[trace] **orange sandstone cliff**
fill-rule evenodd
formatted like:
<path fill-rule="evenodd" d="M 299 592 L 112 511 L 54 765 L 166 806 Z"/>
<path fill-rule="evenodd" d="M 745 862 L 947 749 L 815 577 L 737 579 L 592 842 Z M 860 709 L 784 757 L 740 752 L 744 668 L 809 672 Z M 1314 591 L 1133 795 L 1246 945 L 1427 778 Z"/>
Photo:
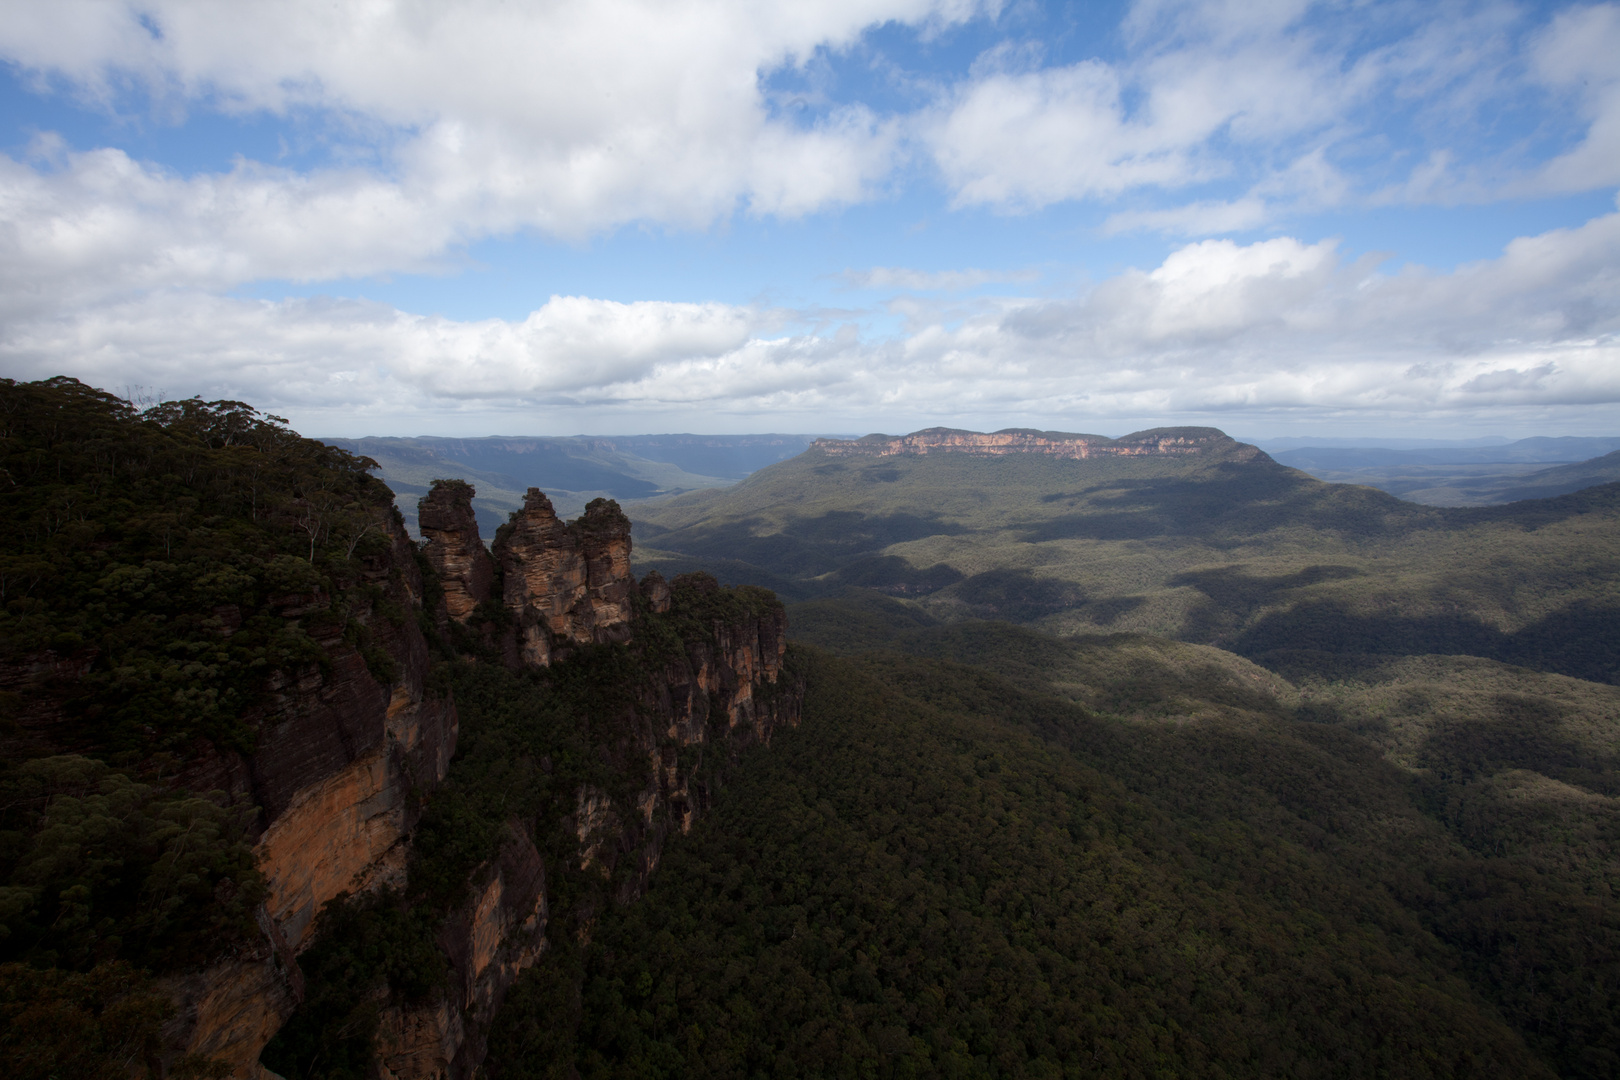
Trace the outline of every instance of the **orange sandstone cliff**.
<path fill-rule="evenodd" d="M 424 592 L 408 536 L 394 519 L 389 554 L 368 560 L 366 576 L 376 598 L 370 604 L 352 599 L 342 618 L 332 611 L 332 598 L 319 595 L 285 595 L 276 602 L 282 617 L 299 621 L 325 654 L 325 661 L 273 676 L 268 699 L 246 718 L 258 734 L 252 754 L 211 748 L 191 763 L 180 782 L 195 790 L 222 790 L 261 808 L 255 853 L 269 893 L 257 917 L 263 936 L 256 944 L 203 970 L 168 980 L 179 1007 L 166 1035 L 185 1052 L 224 1061 L 236 1077 L 257 1077 L 259 1053 L 303 997 L 296 956 L 309 942 L 318 909 L 341 892 L 358 893 L 403 881 L 410 832 L 419 813 L 417 794 L 442 781 L 455 750 L 459 722 L 453 701 L 427 693 L 428 649 L 414 616 Z M 355 644 L 357 625 L 372 646 L 371 663 Z"/>
<path fill-rule="evenodd" d="M 558 519 L 548 498 L 536 488 L 530 488 L 521 509 L 497 533 L 492 550 L 504 576 L 503 602 L 515 617 L 517 657 L 522 664 L 547 666 L 565 654 L 569 644 L 621 642 L 629 640 L 631 612 L 630 523 L 613 500 L 595 499 L 576 522 L 565 524 Z"/>

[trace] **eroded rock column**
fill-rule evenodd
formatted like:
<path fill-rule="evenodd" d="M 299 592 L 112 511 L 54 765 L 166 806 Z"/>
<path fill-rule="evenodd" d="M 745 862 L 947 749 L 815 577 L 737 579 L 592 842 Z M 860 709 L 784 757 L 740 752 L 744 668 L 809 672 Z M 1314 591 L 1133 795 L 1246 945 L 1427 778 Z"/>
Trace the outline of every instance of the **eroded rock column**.
<path fill-rule="evenodd" d="M 631 610 L 630 523 L 613 500 L 597 499 L 587 506 L 585 514 L 572 524 L 564 524 L 556 515 L 549 499 L 539 489 L 530 487 L 522 509 L 497 534 L 493 552 L 504 574 L 504 603 L 514 616 L 518 659 L 525 665 L 550 666 L 558 644 L 624 641 L 629 639 Z"/>
<path fill-rule="evenodd" d="M 424 539 L 423 554 L 438 574 L 443 588 L 448 617 L 464 623 L 480 602 L 490 599 L 494 580 L 495 563 L 483 544 L 471 501 L 476 492 L 472 486 L 460 481 L 440 481 L 419 503 L 419 527 Z"/>

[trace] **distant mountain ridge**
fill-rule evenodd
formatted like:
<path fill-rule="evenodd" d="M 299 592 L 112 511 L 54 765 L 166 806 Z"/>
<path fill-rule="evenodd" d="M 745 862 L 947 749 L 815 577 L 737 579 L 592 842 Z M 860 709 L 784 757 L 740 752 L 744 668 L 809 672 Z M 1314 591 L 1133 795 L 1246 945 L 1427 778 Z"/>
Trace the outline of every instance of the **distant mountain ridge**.
<path fill-rule="evenodd" d="M 956 453 L 997 456 L 1016 454 L 1039 454 L 1059 458 L 1082 460 L 1094 457 L 1124 457 L 1158 455 L 1204 455 L 1220 453 L 1245 461 L 1263 453 L 1258 448 L 1237 442 L 1218 429 L 1203 427 L 1173 427 L 1140 431 L 1116 439 L 1100 435 L 1007 428 L 989 434 L 937 426 L 903 436 L 869 435 L 857 440 L 816 439 L 813 448 L 831 457 L 870 455 L 882 457 L 905 454 Z"/>
<path fill-rule="evenodd" d="M 707 435 L 675 434 L 614 437 L 495 436 L 478 438 L 410 437 L 329 437 L 320 441 L 378 461 L 377 475 L 397 494 L 408 532 L 417 536 L 416 501 L 428 493 L 435 479 L 458 479 L 473 484 L 479 492 L 473 503 L 482 532 L 490 537 L 512 512 L 522 508 L 524 491 L 533 486 L 550 492 L 560 514 L 575 517 L 595 497 L 627 501 L 727 485 L 765 466 L 801 453 L 817 436 L 769 433 L 753 435 Z"/>
<path fill-rule="evenodd" d="M 1313 446 L 1274 450 L 1271 455 L 1279 462 L 1308 471 L 1315 469 L 1342 469 L 1404 465 L 1515 464 L 1557 464 L 1581 462 L 1620 450 L 1620 437 L 1566 437 L 1533 437 L 1493 446 L 1400 448 L 1367 446 Z"/>
<path fill-rule="evenodd" d="M 1313 447 L 1275 451 L 1273 459 L 1329 482 L 1360 484 L 1375 487 L 1408 501 L 1434 506 L 1474 506 L 1499 505 L 1527 499 L 1548 498 L 1600 484 L 1620 481 L 1620 438 L 1529 438 L 1497 447 L 1400 449 L 1396 448 Z"/>
<path fill-rule="evenodd" d="M 640 564 L 667 574 L 705 568 L 723 580 L 764 585 L 796 601 L 841 595 L 850 588 L 902 598 L 935 620 L 1002 619 L 1065 635 L 1132 631 L 1215 645 L 1285 671 L 1299 663 L 1324 672 L 1345 656 L 1437 653 L 1480 656 L 1597 681 L 1620 681 L 1615 588 L 1620 585 L 1620 482 L 1501 506 L 1442 508 L 1409 502 L 1367 486 L 1322 482 L 1212 428 L 1158 429 L 1120 439 L 1018 430 L 985 434 L 942 429 L 856 440 L 820 440 L 801 456 L 763 469 L 736 485 L 632 505 Z"/>

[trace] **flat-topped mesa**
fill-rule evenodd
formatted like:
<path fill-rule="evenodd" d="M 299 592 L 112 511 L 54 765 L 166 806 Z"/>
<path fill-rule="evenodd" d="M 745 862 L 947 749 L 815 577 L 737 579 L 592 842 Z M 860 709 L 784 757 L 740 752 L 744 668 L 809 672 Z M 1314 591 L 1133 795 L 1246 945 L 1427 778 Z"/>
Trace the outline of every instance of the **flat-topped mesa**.
<path fill-rule="evenodd" d="M 476 492 L 472 486 L 458 480 L 436 482 L 430 493 L 419 502 L 419 528 L 424 540 L 423 555 L 438 573 L 444 592 L 445 605 L 449 618 L 465 623 L 479 603 L 491 598 L 495 574 L 495 563 L 483 544 L 471 501 Z"/>
<path fill-rule="evenodd" d="M 811 447 L 830 456 L 887 456 L 953 452 L 990 456 L 1034 454 L 1073 459 L 1111 457 L 1220 455 L 1231 460 L 1248 460 L 1261 454 L 1258 449 L 1238 442 L 1217 429 L 1205 427 L 1180 427 L 1145 430 L 1115 439 L 1097 435 L 1012 428 L 988 434 L 947 428 L 930 428 L 904 436 L 870 435 L 855 440 L 817 439 Z"/>
<path fill-rule="evenodd" d="M 557 643 L 623 642 L 630 638 L 631 596 L 635 586 L 630 567 L 630 523 L 614 500 L 594 499 L 580 518 L 566 525 L 557 518 L 550 501 L 538 488 L 529 488 L 522 508 L 496 534 L 493 553 L 504 574 L 504 602 L 515 618 L 518 659 L 524 664 L 550 666 Z"/>

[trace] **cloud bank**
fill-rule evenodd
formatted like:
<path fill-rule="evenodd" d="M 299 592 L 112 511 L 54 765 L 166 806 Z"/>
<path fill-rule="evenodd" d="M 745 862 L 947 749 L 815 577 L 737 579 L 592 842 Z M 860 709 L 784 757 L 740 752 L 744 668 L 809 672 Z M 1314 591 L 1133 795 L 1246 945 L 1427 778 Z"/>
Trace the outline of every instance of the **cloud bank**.
<path fill-rule="evenodd" d="M 864 337 L 851 326 L 794 333 L 795 312 L 717 304 L 621 303 L 556 296 L 524 320 L 460 322 L 346 300 L 245 301 L 185 292 L 162 293 L 11 327 L 0 346 L 6 368 L 32 376 L 55 374 L 65 356 L 84 377 L 103 385 L 182 386 L 204 395 L 242 395 L 319 422 L 338 416 L 430 422 L 435 413 L 507 419 L 506 431 L 555 410 L 585 410 L 601 425 L 648 415 L 683 414 L 714 431 L 830 417 L 877 426 L 906 416 L 996 425 L 998 418 L 1077 419 L 1229 415 L 1255 420 L 1305 413 L 1420 418 L 1482 410 L 1533 416 L 1568 405 L 1600 411 L 1620 403 L 1620 216 L 1617 211 L 1581 226 L 1514 241 L 1500 257 L 1439 274 L 1409 267 L 1393 274 L 1339 256 L 1332 241 L 1308 244 L 1288 236 L 1247 244 L 1211 239 L 1181 246 L 1152 270 L 1131 270 L 1068 297 L 986 300 L 966 319 L 933 318 L 927 304 L 911 304 L 909 330 L 898 336 Z"/>
<path fill-rule="evenodd" d="M 188 170 L 43 133 L 0 162 L 0 362 L 17 377 L 73 373 L 106 386 L 141 385 L 260 401 L 295 416 L 534 430 L 536 409 L 626 431 L 666 416 L 713 428 L 905 422 L 905 417 L 979 424 L 1074 417 L 1563 415 L 1611 416 L 1620 384 L 1620 217 L 1516 239 L 1496 258 L 1441 272 L 1344 259 L 1333 241 L 1296 237 L 1287 216 L 1321 208 L 1475 202 L 1606 190 L 1620 182 L 1620 5 L 1572 6 L 1547 18 L 1506 3 L 1352 5 L 1138 0 L 1119 28 L 1116 54 L 1058 60 L 996 0 L 843 0 L 771 5 L 732 0 L 564 0 L 550 5 L 254 0 L 207 6 L 176 0 L 61 0 L 9 6 L 0 26 L 0 56 L 42 92 L 112 117 L 139 107 L 184 128 L 187 116 L 270 117 L 304 143 L 286 158 Z M 826 215 L 932 185 L 947 212 L 1030 216 L 1064 203 L 1100 207 L 1101 233 L 1174 236 L 1163 256 L 1060 295 L 974 296 L 983 284 L 1034 285 L 1024 272 L 882 266 L 843 274 L 846 285 L 887 293 L 893 333 L 871 330 L 877 311 L 829 328 L 826 313 L 746 305 L 556 296 L 522 320 L 457 321 L 344 299 L 239 300 L 231 291 L 256 282 L 340 283 L 357 277 L 454 271 L 471 243 L 528 232 L 572 242 L 628 227 L 723 231 L 728 222 Z M 961 69 L 902 79 L 899 96 L 809 92 L 803 110 L 784 108 L 773 79 L 813 80 L 835 60 L 881 73 L 871 35 L 901 26 L 922 44 L 985 27 L 1013 27 Z M 1499 135 L 1509 114 L 1529 116 L 1520 134 Z"/>

